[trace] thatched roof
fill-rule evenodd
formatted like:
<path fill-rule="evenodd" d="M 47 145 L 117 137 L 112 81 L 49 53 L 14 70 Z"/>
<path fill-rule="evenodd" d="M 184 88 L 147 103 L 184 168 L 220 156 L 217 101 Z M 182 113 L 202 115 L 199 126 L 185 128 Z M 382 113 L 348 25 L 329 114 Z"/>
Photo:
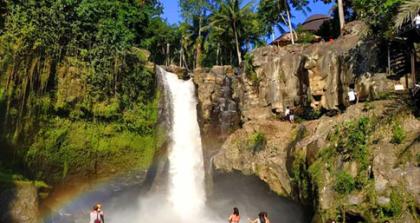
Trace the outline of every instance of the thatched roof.
<path fill-rule="evenodd" d="M 279 37 L 269 44 L 272 45 L 283 46 L 288 45 L 291 41 L 291 36 L 290 32 L 285 32 L 287 33 L 284 33 Z"/>
<path fill-rule="evenodd" d="M 303 24 L 302 25 L 302 30 L 306 31 L 310 31 L 314 32 L 318 31 L 323 23 L 327 21 L 331 20 L 331 17 L 327 15 L 320 14 L 316 14 L 307 18 Z"/>

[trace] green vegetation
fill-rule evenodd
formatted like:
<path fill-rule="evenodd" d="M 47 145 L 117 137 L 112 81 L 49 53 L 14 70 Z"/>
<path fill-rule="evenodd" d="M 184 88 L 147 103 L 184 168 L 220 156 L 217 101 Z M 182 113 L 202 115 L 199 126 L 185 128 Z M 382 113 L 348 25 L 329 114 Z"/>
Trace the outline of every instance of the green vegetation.
<path fill-rule="evenodd" d="M 253 55 L 248 53 L 248 54 L 245 55 L 244 66 L 245 73 L 248 79 L 252 81 L 253 86 L 258 87 L 259 84 L 261 80 L 258 76 L 255 69 L 257 68 L 253 65 Z"/>
<path fill-rule="evenodd" d="M 404 0 L 352 0 L 352 6 L 356 13 L 358 18 L 363 20 L 371 27 L 372 33 L 378 37 L 383 38 L 389 38 L 393 36 L 394 30 L 394 23 L 390 22 L 383 22 L 386 21 L 395 21 L 395 17 L 397 14 L 398 8 L 403 1 Z"/>
<path fill-rule="evenodd" d="M 247 143 L 247 148 L 253 151 L 253 152 L 257 152 L 263 150 L 265 147 L 267 143 L 267 140 L 264 134 L 260 132 L 254 132 L 250 137 Z"/>
<path fill-rule="evenodd" d="M 308 169 L 304 155 L 300 153 L 298 153 L 295 157 L 292 165 L 292 180 L 295 185 L 299 188 L 299 200 L 305 203 L 310 203 L 311 195 L 312 195 L 310 185 L 310 179 L 308 175 L 307 169 Z"/>
<path fill-rule="evenodd" d="M 334 188 L 338 193 L 343 194 L 348 194 L 354 190 L 355 188 L 355 181 L 351 175 L 344 171 L 341 171 L 336 174 L 336 182 Z"/>
<path fill-rule="evenodd" d="M 406 138 L 406 134 L 404 128 L 400 125 L 402 124 L 397 123 L 393 125 L 392 130 L 392 136 L 391 143 L 397 144 L 401 144 L 404 140 Z"/>
<path fill-rule="evenodd" d="M 7 169 L 5 169 L 0 166 L 0 189 L 4 189 L 7 188 L 12 187 L 16 184 L 23 183 L 32 183 L 36 188 L 41 189 L 48 189 L 51 187 L 42 181 L 31 181 L 24 177 L 23 175 L 19 174 Z"/>
<path fill-rule="evenodd" d="M 8 1 L 0 3 L 0 73 L 0 118 L 1 122 L 0 135 L 0 144 L 9 147 L 0 152 L 0 161 L 8 168 L 24 173 L 25 178 L 45 180 L 54 183 L 73 175 L 90 176 L 96 174 L 102 176 L 121 173 L 128 170 L 148 168 L 155 151 L 158 94 L 155 90 L 155 76 L 148 59 L 158 61 L 163 59 L 166 52 L 158 51 L 166 36 L 159 36 L 156 32 L 167 30 L 162 34 L 176 37 L 167 24 L 158 17 L 162 9 L 158 1 L 95 0 L 91 1 L 77 0 L 73 1 L 37 0 L 27 1 Z M 12 155 L 14 159 L 3 159 Z"/>

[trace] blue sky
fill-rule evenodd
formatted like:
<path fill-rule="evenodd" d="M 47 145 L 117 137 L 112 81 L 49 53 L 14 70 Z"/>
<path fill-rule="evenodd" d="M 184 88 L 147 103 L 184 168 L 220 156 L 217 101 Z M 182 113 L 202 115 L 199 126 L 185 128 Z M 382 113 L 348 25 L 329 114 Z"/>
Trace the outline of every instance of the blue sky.
<path fill-rule="evenodd" d="M 171 24 L 176 24 L 180 22 L 182 18 L 181 19 L 180 12 L 178 2 L 178 0 L 161 0 L 162 3 L 164 7 L 164 13 L 162 16 Z M 295 24 L 302 23 L 305 19 L 308 15 L 309 16 L 313 14 L 329 14 L 329 12 L 331 8 L 334 4 L 325 4 L 321 2 L 313 3 L 313 1 L 310 1 L 310 4 L 311 12 L 308 12 L 306 16 L 301 12 L 293 12 L 294 16 L 295 16 L 294 21 Z M 245 2 L 249 2 L 251 0 L 245 0 Z"/>

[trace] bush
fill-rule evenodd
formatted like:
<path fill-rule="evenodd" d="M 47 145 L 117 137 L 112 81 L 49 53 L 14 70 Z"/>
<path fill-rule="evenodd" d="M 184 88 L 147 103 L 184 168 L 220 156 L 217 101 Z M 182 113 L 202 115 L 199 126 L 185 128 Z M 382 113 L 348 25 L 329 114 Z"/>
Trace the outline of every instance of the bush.
<path fill-rule="evenodd" d="M 254 132 L 256 133 L 252 134 L 248 141 L 248 148 L 252 150 L 254 151 L 252 152 L 257 152 L 263 150 L 265 147 L 267 142 L 266 138 L 264 134 L 260 132 Z"/>
<path fill-rule="evenodd" d="M 354 190 L 355 188 L 355 181 L 351 175 L 344 171 L 341 171 L 337 173 L 336 178 L 336 182 L 334 187 L 335 191 L 336 191 L 341 194 L 348 194 Z"/>
<path fill-rule="evenodd" d="M 401 216 L 403 209 L 404 203 L 403 194 L 400 193 L 394 189 L 395 190 L 392 190 L 390 197 L 390 202 L 386 206 L 381 208 L 382 214 L 383 214 L 385 218 L 396 217 L 397 217 Z"/>
<path fill-rule="evenodd" d="M 246 76 L 252 82 L 253 86 L 258 86 L 261 80 L 258 76 L 255 70 L 255 66 L 253 66 L 253 55 L 251 54 L 246 54 L 244 57 L 244 68 Z"/>
<path fill-rule="evenodd" d="M 404 140 L 406 138 L 406 134 L 404 128 L 399 124 L 395 124 L 392 129 L 393 133 L 391 141 L 391 143 L 397 144 L 401 144 Z"/>

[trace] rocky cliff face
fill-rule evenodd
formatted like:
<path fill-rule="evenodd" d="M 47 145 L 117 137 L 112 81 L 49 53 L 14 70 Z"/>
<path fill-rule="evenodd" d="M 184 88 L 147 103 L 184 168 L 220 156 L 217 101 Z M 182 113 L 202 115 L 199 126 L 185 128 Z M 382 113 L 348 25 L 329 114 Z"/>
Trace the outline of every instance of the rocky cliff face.
<path fill-rule="evenodd" d="M 236 73 L 229 67 L 216 67 L 210 70 L 202 70 L 194 72 L 194 80 L 198 87 L 199 109 L 205 149 L 212 148 L 211 154 L 215 154 L 212 164 L 217 171 L 239 171 L 245 174 L 257 176 L 269 185 L 277 194 L 297 200 L 313 208 L 314 212 L 314 222 L 325 222 L 329 219 L 351 222 L 363 221 L 376 222 L 391 220 L 398 222 L 414 222 L 418 219 L 419 201 L 418 177 L 419 173 L 419 148 L 420 122 L 411 115 L 409 106 L 398 100 L 371 102 L 348 107 L 347 92 L 351 88 L 355 88 L 362 100 L 381 98 L 399 82 L 387 79 L 386 74 L 375 74 L 380 68 L 379 50 L 375 43 L 364 40 L 364 25 L 356 22 L 348 25 L 344 31 L 345 35 L 333 42 L 290 46 L 280 48 L 272 46 L 260 48 L 252 52 L 243 71 Z M 292 124 L 279 120 L 288 105 L 297 112 L 302 108 L 312 107 L 313 111 L 322 110 L 337 110 L 347 107 L 347 111 L 335 117 L 325 117 L 311 121 L 304 121 L 299 124 Z M 223 131 L 227 125 L 230 131 Z"/>
<path fill-rule="evenodd" d="M 367 72 L 373 72 L 377 69 L 378 61 L 378 52 L 374 42 L 363 41 L 365 26 L 361 23 L 356 22 L 348 25 L 346 29 L 346 34 L 333 42 L 324 42 L 307 45 L 292 45 L 284 47 L 269 46 L 257 49 L 252 52 L 252 58 L 250 62 L 256 76 L 245 75 L 245 79 L 255 79 L 244 83 L 250 83 L 254 85 L 253 91 L 243 85 L 244 90 L 242 103 L 243 117 L 246 121 L 261 117 L 261 108 L 265 108 L 265 113 L 278 112 L 283 112 L 287 106 L 293 107 L 302 106 L 310 106 L 316 109 L 322 109 L 332 110 L 348 104 L 346 99 L 348 90 L 355 82 L 357 76 Z"/>
<path fill-rule="evenodd" d="M 9 223 L 37 223 L 39 215 L 38 210 L 38 195 L 37 188 L 31 183 L 22 182 L 14 184 L 13 186 L 3 190 L 0 187 L 0 222 Z"/>
<path fill-rule="evenodd" d="M 235 94 L 234 88 L 239 80 L 238 76 L 231 66 L 217 66 L 208 70 L 204 69 L 196 70 L 193 75 L 193 80 L 197 87 L 197 92 L 199 103 L 198 108 L 200 119 L 199 121 L 201 126 L 203 139 L 207 151 L 211 151 L 220 147 L 221 143 L 235 130 L 240 127 L 240 115 L 237 102 L 238 98 Z"/>
<path fill-rule="evenodd" d="M 371 222 L 380 222 L 387 219 L 393 219 L 397 222 L 415 222 L 418 217 L 415 210 L 420 206 L 419 182 L 420 171 L 418 157 L 420 153 L 420 145 L 418 139 L 420 132 L 420 122 L 407 112 L 406 107 L 397 108 L 391 116 L 389 107 L 398 107 L 394 101 L 380 101 L 368 105 L 375 107 L 370 109 L 361 104 L 349 108 L 347 112 L 336 117 L 324 117 L 318 120 L 294 124 L 273 120 L 250 121 L 230 136 L 223 145 L 221 150 L 213 159 L 214 168 L 218 171 L 239 171 L 248 175 L 255 175 L 268 184 L 273 191 L 280 195 L 297 200 L 312 207 L 315 212 L 314 222 L 325 222 L 329 219 L 341 220 L 345 217 L 348 222 L 366 221 Z M 395 125 L 401 125 L 405 135 L 401 144 L 392 143 L 396 134 Z M 366 118 L 371 130 L 360 130 Z M 255 135 L 261 135 L 259 140 Z M 353 141 L 361 140 L 358 144 Z"/>

